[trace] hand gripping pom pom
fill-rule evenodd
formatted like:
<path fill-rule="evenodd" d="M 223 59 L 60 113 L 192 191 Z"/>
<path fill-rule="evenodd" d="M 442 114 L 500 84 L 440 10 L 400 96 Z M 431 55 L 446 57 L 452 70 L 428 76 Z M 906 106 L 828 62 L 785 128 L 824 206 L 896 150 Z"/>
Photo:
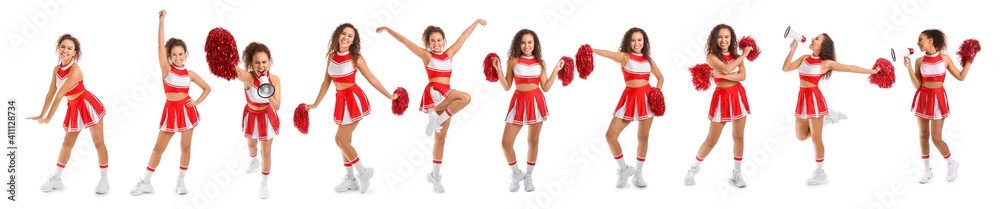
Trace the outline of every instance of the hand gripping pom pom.
<path fill-rule="evenodd" d="M 880 71 L 874 74 L 872 74 L 867 78 L 870 83 L 886 89 L 892 87 L 896 79 L 894 71 L 894 67 L 890 61 L 884 58 L 879 58 L 876 62 L 872 69 L 880 68 Z"/>
<path fill-rule="evenodd" d="M 960 56 L 960 62 L 962 66 L 965 66 L 967 62 L 972 62 L 976 55 L 981 49 L 979 41 L 975 39 L 966 39 L 960 46 L 959 52 L 956 53 Z"/>
<path fill-rule="evenodd" d="M 561 59 L 563 62 L 563 66 L 558 73 L 558 78 L 562 81 L 562 85 L 565 86 L 569 85 L 573 80 L 575 68 L 573 59 L 567 56 L 563 56 Z"/>
<path fill-rule="evenodd" d="M 498 73 L 497 73 L 496 69 L 493 64 L 495 59 L 499 59 L 499 56 L 495 53 L 489 53 L 486 57 L 483 63 L 483 72 L 485 76 L 487 81 L 492 82 L 497 82 L 499 79 Z"/>
<path fill-rule="evenodd" d="M 662 92 L 659 88 L 653 88 L 650 90 L 649 97 L 649 103 L 651 110 L 655 116 L 663 116 L 665 112 L 665 101 L 664 96 Z"/>
<path fill-rule="evenodd" d="M 293 121 L 294 125 L 302 134 L 306 134 L 308 133 L 309 121 L 308 110 L 306 109 L 306 105 L 305 103 L 301 103 L 294 111 Z"/>
<path fill-rule="evenodd" d="M 738 45 L 740 49 L 742 49 L 748 47 L 748 46 L 752 48 L 752 50 L 747 56 L 748 61 L 753 61 L 757 59 L 761 52 L 759 47 L 756 45 L 755 41 L 752 37 L 748 36 L 744 36 L 739 40 Z M 742 52 L 745 53 L 747 52 Z"/>
<path fill-rule="evenodd" d="M 579 77 L 583 79 L 587 79 L 593 70 L 594 67 L 593 62 L 593 52 L 591 46 L 588 44 L 586 44 L 581 46 L 575 56 L 576 62 L 576 67 L 579 74 Z"/>
<path fill-rule="evenodd" d="M 396 99 L 392 101 L 392 110 L 393 114 L 398 115 L 402 115 L 405 111 L 407 109 L 409 100 L 407 91 L 403 88 L 402 87 L 398 87 L 393 93 L 399 96 Z"/>

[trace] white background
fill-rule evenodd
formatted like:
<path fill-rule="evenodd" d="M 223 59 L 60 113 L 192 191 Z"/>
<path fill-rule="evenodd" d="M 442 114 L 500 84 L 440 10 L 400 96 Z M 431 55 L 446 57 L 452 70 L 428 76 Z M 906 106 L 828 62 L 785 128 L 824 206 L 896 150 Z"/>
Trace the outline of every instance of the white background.
<path fill-rule="evenodd" d="M 998 76 L 996 66 L 994 12 L 986 1 L 707 1 L 505 1 L 501 2 L 329 1 L 320 2 L 196 1 L 39 1 L 7 1 L 0 12 L 2 74 L 0 98 L 18 101 L 18 202 L 2 201 L 3 208 L 129 207 L 172 208 L 380 207 L 505 208 L 765 207 L 872 208 L 964 208 L 994 204 L 997 171 L 994 150 L 998 145 L 991 104 L 997 101 L 990 82 Z M 557 86 L 546 94 L 552 113 L 542 132 L 534 193 L 508 193 L 509 173 L 499 145 L 510 93 L 483 79 L 481 64 L 486 53 L 505 54 L 513 34 L 521 28 L 535 29 L 551 67 L 560 56 L 572 56 L 580 44 L 590 43 L 594 48 L 616 50 L 625 31 L 632 26 L 644 28 L 650 36 L 652 54 L 665 78 L 666 115 L 655 119 L 644 174 L 649 187 L 615 189 L 616 167 L 603 136 L 624 85 L 618 65 L 598 56 L 590 80 L 577 79 L 567 87 Z M 960 178 L 954 183 L 945 182 L 946 164 L 934 147 L 930 155 L 936 178 L 927 186 L 916 183 L 921 171 L 915 118 L 909 110 L 914 90 L 901 63 L 896 63 L 897 84 L 888 90 L 867 83 L 867 75 L 839 73 L 819 84 L 832 108 L 846 113 L 851 119 L 825 128 L 827 185 L 812 187 L 804 185 L 814 166 L 812 143 L 794 140 L 793 108 L 798 82 L 796 73 L 779 71 L 790 42 L 780 35 L 788 25 L 810 37 L 826 31 L 836 43 L 839 62 L 869 68 L 879 56 L 888 58 L 889 47 L 914 46 L 920 31 L 938 27 L 949 36 L 947 53 L 957 62 L 957 46 L 966 38 L 978 38 L 984 47 L 965 82 L 947 78 L 952 113 L 944 127 L 944 138 L 962 164 Z M 368 193 L 332 191 L 344 173 L 339 152 L 332 139 L 337 127 L 331 122 L 333 90 L 312 114 L 310 134 L 302 135 L 291 126 L 292 112 L 297 104 L 313 102 L 324 74 L 327 44 L 336 25 L 351 21 L 361 30 L 362 50 L 371 70 L 389 90 L 402 85 L 410 92 L 411 109 L 402 116 L 391 115 L 389 102 L 359 76 L 358 83 L 371 99 L 373 112 L 354 131 L 354 143 L 365 165 L 378 169 Z M 738 36 L 753 35 L 764 53 L 754 62 L 748 62 L 746 86 L 752 111 L 746 130 L 744 174 L 749 186 L 738 190 L 727 181 L 732 168 L 730 130 L 727 126 L 714 152 L 705 160 L 695 186 L 683 186 L 682 180 L 708 130 L 707 111 L 711 93 L 694 91 L 686 67 L 704 62 L 704 44 L 710 28 L 719 23 L 732 24 Z M 275 60 L 271 72 L 283 78 L 282 131 L 274 143 L 269 200 L 256 198 L 260 174 L 243 174 L 248 152 L 238 124 L 245 101 L 240 84 L 210 76 L 202 49 L 208 30 L 221 25 L 234 34 L 240 50 L 253 40 L 270 46 Z M 155 140 L 164 98 L 156 60 L 157 11 L 167 9 L 166 36 L 185 39 L 190 51 L 187 66 L 205 78 L 214 91 L 199 107 L 203 119 L 195 132 L 192 158 L 187 177 L 188 195 L 173 194 L 179 154 L 175 135 L 152 181 L 157 192 L 132 198 L 127 192 L 141 176 Z M 82 41 L 83 58 L 79 61 L 87 88 L 100 98 L 109 111 L 105 121 L 105 139 L 110 155 L 110 194 L 96 196 L 92 190 L 99 177 L 97 158 L 88 132 L 81 134 L 63 176 L 65 189 L 42 194 L 38 188 L 52 172 L 64 133 L 60 125 L 65 113 L 65 98 L 51 123 L 42 125 L 22 119 L 39 114 L 55 60 L 55 40 L 64 33 L 71 33 Z M 478 27 L 454 59 L 453 88 L 471 93 L 473 102 L 453 118 L 442 173 L 447 193 L 435 194 L 423 176 L 431 170 L 430 147 L 433 140 L 422 134 L 426 116 L 415 109 L 426 78 L 420 60 L 387 34 L 374 34 L 375 26 L 387 25 L 418 44 L 422 30 L 431 24 L 443 27 L 450 45 L 477 17 L 488 21 L 488 27 Z M 636 127 L 632 124 L 619 137 L 629 164 L 634 164 Z M 526 157 L 525 128 L 514 145 L 522 167 Z M 803 43 L 795 56 L 810 52 Z M 201 92 L 193 87 L 192 98 Z"/>

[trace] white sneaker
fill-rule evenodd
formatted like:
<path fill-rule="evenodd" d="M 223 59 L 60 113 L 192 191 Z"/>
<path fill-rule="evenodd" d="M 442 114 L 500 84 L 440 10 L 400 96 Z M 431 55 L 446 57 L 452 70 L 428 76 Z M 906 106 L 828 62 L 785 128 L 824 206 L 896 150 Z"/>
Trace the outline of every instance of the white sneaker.
<path fill-rule="evenodd" d="M 95 187 L 95 193 L 100 194 L 105 194 L 109 191 L 109 187 L 108 178 L 106 177 L 102 177 L 99 182 Z"/>
<path fill-rule="evenodd" d="M 691 186 L 695 184 L 695 179 L 694 181 L 695 174 L 699 173 L 700 169 L 700 167 L 698 166 L 692 165 L 689 169 L 687 174 L 684 180 L 684 184 L 687 186 Z"/>
<path fill-rule="evenodd" d="M 826 175 L 824 170 L 818 169 L 816 170 L 815 170 L 811 178 L 807 180 L 807 185 L 811 186 L 815 186 L 826 182 L 827 180 L 827 175 Z"/>
<path fill-rule="evenodd" d="M 831 110 L 830 109 L 828 114 L 824 119 L 824 126 L 831 124 L 834 124 L 842 120 L 845 120 L 849 118 L 843 113 L 839 111 Z"/>
<path fill-rule="evenodd" d="M 250 174 L 252 173 L 259 172 L 260 170 L 261 163 L 260 162 L 257 158 L 252 158 L 246 171 L 246 174 Z"/>
<path fill-rule="evenodd" d="M 520 172 L 514 173 L 512 173 L 511 182 L 509 187 L 509 191 L 512 192 L 517 192 L 520 187 L 520 186 L 519 182 L 525 179 L 526 175 L 522 172 L 518 171 Z"/>
<path fill-rule="evenodd" d="M 262 199 L 268 199 L 269 197 L 269 193 L 268 188 L 266 183 L 261 183 L 261 185 L 259 191 L 259 197 Z"/>
<path fill-rule="evenodd" d="M 734 169 L 730 181 L 737 187 L 742 188 L 746 186 L 746 184 L 742 176 L 741 172 L 742 171 L 738 169 Z"/>
<path fill-rule="evenodd" d="M 437 118 L 440 116 L 438 114 L 432 111 L 431 110 L 428 114 L 428 122 L 425 128 L 425 134 L 428 136 L 432 136 L 435 131 L 440 128 L 439 127 L 437 122 Z"/>
<path fill-rule="evenodd" d="M 959 166 L 959 162 L 956 160 L 954 160 L 954 163 L 948 165 L 948 171 L 947 180 L 948 182 L 952 182 L 956 180 L 958 176 L 957 169 L 958 171 Z"/>
<path fill-rule="evenodd" d="M 533 182 L 532 175 L 528 174 L 525 174 L 524 183 L 524 191 L 527 192 L 533 192 L 535 189 L 535 185 L 534 187 Z"/>
<path fill-rule="evenodd" d="M 345 176 L 341 178 L 344 180 L 334 188 L 336 192 L 344 192 L 350 190 L 355 190 L 359 189 L 359 186 L 356 179 L 352 177 Z"/>
<path fill-rule="evenodd" d="M 924 184 L 928 183 L 934 176 L 932 170 L 929 168 L 928 167 L 925 171 L 925 175 L 919 180 L 919 183 Z"/>
<path fill-rule="evenodd" d="M 148 193 L 153 192 L 153 188 L 151 184 L 149 183 L 143 183 L 141 179 L 136 185 L 130 192 L 131 196 L 136 196 L 140 195 L 144 193 Z"/>
<path fill-rule="evenodd" d="M 434 192 L 438 193 L 442 193 L 446 191 L 445 190 L 442 185 L 441 182 L 441 176 L 433 176 L 433 173 L 428 173 L 426 176 L 427 182 L 432 183 Z"/>
<path fill-rule="evenodd" d="M 628 178 L 635 174 L 636 173 L 636 169 L 632 166 L 627 166 L 625 170 L 618 169 L 618 178 L 617 182 L 616 187 L 620 188 L 624 188 L 627 184 L 628 182 Z"/>
<path fill-rule="evenodd" d="M 49 176 L 44 184 L 40 187 L 43 192 L 48 192 L 57 189 L 62 189 L 64 186 L 60 179 L 55 179 L 55 177 L 53 176 Z"/>
<path fill-rule="evenodd" d="M 175 192 L 178 194 L 186 194 L 187 192 L 187 191 L 185 183 L 183 179 L 179 178 L 177 181 L 177 186 L 176 184 Z"/>
<path fill-rule="evenodd" d="M 370 185 L 370 180 L 373 176 L 374 171 L 375 172 L 374 168 L 369 167 L 365 167 L 363 171 L 359 172 L 358 173 L 357 179 L 359 183 L 359 190 L 361 193 L 365 193 L 369 187 Z"/>
<path fill-rule="evenodd" d="M 638 171 L 634 174 L 633 179 L 633 184 L 637 187 L 642 188 L 647 186 L 646 182 L 645 182 L 641 171 Z"/>

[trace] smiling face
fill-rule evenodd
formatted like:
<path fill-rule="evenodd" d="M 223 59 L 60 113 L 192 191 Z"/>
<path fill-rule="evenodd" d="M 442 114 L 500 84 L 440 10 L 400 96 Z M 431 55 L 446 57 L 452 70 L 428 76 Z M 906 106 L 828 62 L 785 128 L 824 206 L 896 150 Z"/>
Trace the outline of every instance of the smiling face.
<path fill-rule="evenodd" d="M 917 44 L 920 50 L 924 52 L 928 52 L 932 49 L 936 50 L 934 47 L 933 40 L 922 33 L 922 34 L 919 35 Z"/>
<path fill-rule="evenodd" d="M 339 34 L 337 39 L 339 43 L 339 46 L 337 50 L 342 52 L 348 50 L 350 46 L 354 43 L 354 41 L 356 34 L 356 30 L 352 27 L 347 27 Z"/>
<path fill-rule="evenodd" d="M 729 51 L 729 47 L 731 43 L 732 38 L 731 36 L 731 32 L 729 29 L 723 28 L 718 31 L 717 38 L 716 43 L 717 41 L 718 46 L 723 52 L 727 52 Z"/>
<path fill-rule="evenodd" d="M 641 53 L 644 46 L 645 38 L 642 33 L 641 33 L 637 31 L 631 34 L 629 45 L 630 45 L 632 51 L 637 53 Z"/>
<path fill-rule="evenodd" d="M 253 56 L 251 64 L 251 67 L 254 73 L 259 76 L 262 75 L 267 75 L 268 72 L 271 65 L 271 60 L 269 56 L 265 52 L 261 51 L 262 52 L 256 52 Z"/>
<path fill-rule="evenodd" d="M 428 45 L 433 52 L 443 52 L 444 50 L 445 41 L 443 35 L 438 32 L 434 32 L 429 35 L 428 41 Z"/>
<path fill-rule="evenodd" d="M 57 53 L 59 58 L 62 63 L 68 63 L 76 56 L 77 52 L 77 48 L 75 44 L 72 40 L 66 39 L 62 41 L 61 41 L 57 49 Z"/>
<path fill-rule="evenodd" d="M 535 43 L 534 38 L 531 34 L 525 34 L 521 36 L 520 47 L 523 56 L 533 56 L 532 51 L 533 53 Z"/>
<path fill-rule="evenodd" d="M 815 54 L 820 52 L 822 43 L 824 41 L 825 37 L 823 35 L 819 35 L 817 36 L 811 40 L 811 44 L 809 45 L 809 49 L 811 49 L 814 53 Z"/>
<path fill-rule="evenodd" d="M 170 62 L 173 66 L 184 66 L 184 63 L 186 59 L 187 54 L 183 46 L 177 45 L 178 46 L 174 46 L 170 49 L 170 53 L 168 57 Z"/>

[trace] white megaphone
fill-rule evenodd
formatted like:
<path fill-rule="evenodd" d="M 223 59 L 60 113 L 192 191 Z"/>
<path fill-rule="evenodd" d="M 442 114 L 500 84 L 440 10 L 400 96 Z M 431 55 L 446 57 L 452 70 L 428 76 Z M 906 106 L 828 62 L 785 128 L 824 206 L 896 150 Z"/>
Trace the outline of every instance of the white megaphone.
<path fill-rule="evenodd" d="M 902 47 L 898 48 L 891 48 L 891 57 L 894 62 L 897 60 L 897 56 L 901 58 L 909 56 L 914 54 L 914 50 L 913 48 L 905 47 Z"/>
<path fill-rule="evenodd" d="M 271 84 L 269 84 L 268 80 L 269 80 L 267 75 L 265 75 L 260 78 L 261 85 L 258 87 L 257 91 L 258 95 L 262 98 L 268 98 L 274 95 L 275 91 L 275 87 Z"/>
<path fill-rule="evenodd" d="M 784 34 L 784 38 L 799 39 L 799 41 L 803 43 L 806 41 L 806 37 L 794 31 L 788 26 Z"/>

